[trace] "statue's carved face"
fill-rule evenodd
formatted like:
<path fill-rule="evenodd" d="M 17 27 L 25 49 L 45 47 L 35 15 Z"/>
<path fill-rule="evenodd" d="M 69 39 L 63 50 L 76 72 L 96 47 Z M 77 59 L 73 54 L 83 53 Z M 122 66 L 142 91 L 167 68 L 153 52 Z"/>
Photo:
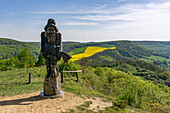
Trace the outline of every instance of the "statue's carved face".
<path fill-rule="evenodd" d="M 56 31 L 54 27 L 52 26 L 51 26 L 47 28 L 47 32 L 48 34 L 52 34 L 56 33 Z"/>

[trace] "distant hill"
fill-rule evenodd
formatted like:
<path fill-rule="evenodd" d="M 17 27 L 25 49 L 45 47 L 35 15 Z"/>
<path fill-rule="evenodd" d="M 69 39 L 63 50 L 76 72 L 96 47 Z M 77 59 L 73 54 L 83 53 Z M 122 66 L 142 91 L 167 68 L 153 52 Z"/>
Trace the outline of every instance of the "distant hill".
<path fill-rule="evenodd" d="M 139 46 L 134 43 L 130 41 L 115 41 L 111 43 L 114 45 L 116 46 L 114 47 L 118 48 L 114 51 L 115 50 L 108 50 L 104 51 L 101 53 L 96 54 L 96 56 L 99 55 L 105 55 L 112 56 L 112 57 L 117 55 L 121 57 L 121 56 L 125 58 L 123 59 L 136 59 L 146 57 L 148 57 L 152 55 L 156 56 L 160 56 L 165 58 L 169 58 L 169 56 L 167 54 L 163 53 L 161 53 L 154 51 L 149 50 L 143 47 Z M 95 57 L 94 55 L 93 57 Z M 120 58 L 119 59 L 120 61 Z"/>
<path fill-rule="evenodd" d="M 66 52 L 71 52 L 72 53 L 73 52 L 74 53 L 73 51 L 74 51 L 74 49 L 82 48 L 82 47 L 88 47 L 88 46 L 96 46 L 96 47 L 115 47 L 115 46 L 120 46 L 121 49 L 122 47 L 124 48 L 126 46 L 128 45 L 126 44 L 127 42 L 130 42 L 133 43 L 133 46 L 136 45 L 137 48 L 139 49 L 139 48 L 143 48 L 143 51 L 145 49 L 145 52 L 143 53 L 143 54 L 141 54 L 143 56 L 143 54 L 145 54 L 144 57 L 146 54 L 148 54 L 148 53 L 144 53 L 148 51 L 149 53 L 157 54 L 157 56 L 160 56 L 160 54 L 162 54 L 162 52 L 165 53 L 162 55 L 161 56 L 164 56 L 165 57 L 166 56 L 168 58 L 167 56 L 170 56 L 170 42 L 166 41 L 164 43 L 163 41 L 127 41 L 126 40 L 122 42 L 126 42 L 126 43 L 121 43 L 122 41 L 108 41 L 108 42 L 90 42 L 90 43 L 78 43 L 78 42 L 77 43 L 75 42 L 75 43 L 67 44 L 67 46 L 64 47 L 63 50 L 65 50 Z M 121 44 L 125 44 L 125 46 L 122 45 Z M 132 45 L 129 45 L 129 46 L 132 46 Z M 161 52 L 161 53 L 158 53 L 158 52 Z M 137 51 L 137 49 L 136 50 Z M 165 55 L 165 54 L 167 54 Z M 130 44 L 130 43 L 129 43 Z M 134 48 L 134 47 L 133 47 Z M 126 49 L 126 48 L 125 48 Z M 150 50 L 150 51 L 149 51 Z M 72 52 L 71 52 L 72 51 Z M 127 52 L 126 52 L 127 53 Z M 157 53 L 156 53 L 157 52 Z M 134 54 L 134 53 L 133 53 Z M 159 54 L 159 55 L 158 54 Z M 168 55 L 167 55 L 168 54 Z"/>
<path fill-rule="evenodd" d="M 170 54 L 170 41 L 133 41 L 135 45 L 136 44 L 143 47 L 147 48 L 147 49 L 159 52 L 162 52 Z"/>
<path fill-rule="evenodd" d="M 38 55 L 40 51 L 40 43 L 38 42 L 23 42 L 10 39 L 2 38 L 0 38 L 0 57 L 1 55 L 4 59 L 8 58 L 12 58 L 10 57 L 18 55 L 24 48 L 26 48 L 32 53 L 36 56 L 38 56 Z"/>
<path fill-rule="evenodd" d="M 92 64 L 97 65 L 95 66 L 100 65 L 104 63 L 105 64 L 115 61 L 126 60 L 142 60 L 148 62 L 154 63 L 162 67 L 169 68 L 170 66 L 170 62 L 169 55 L 165 53 L 158 52 L 150 50 L 147 49 L 141 46 L 137 45 L 131 41 L 113 41 L 111 42 L 107 42 L 108 46 L 114 46 L 117 48 L 114 50 L 107 50 L 97 53 L 90 57 L 85 59 L 92 59 Z M 106 42 L 104 42 L 101 44 L 106 45 Z M 102 43 L 98 43 L 98 46 L 100 46 L 100 44 Z"/>
<path fill-rule="evenodd" d="M 147 57 L 154 56 L 159 56 L 164 58 L 169 59 L 169 55 L 165 53 L 162 53 L 154 51 L 147 49 L 142 46 L 140 46 L 131 41 L 111 41 L 107 42 L 103 42 L 87 43 L 82 43 L 78 44 L 78 43 L 70 45 L 69 44 L 70 48 L 68 50 L 67 48 L 66 51 L 71 53 L 75 53 L 77 52 L 78 54 L 78 51 L 75 51 L 81 48 L 82 48 L 84 51 L 85 47 L 91 46 L 102 47 L 116 47 L 116 50 L 106 50 L 102 52 L 100 52 L 92 56 L 91 58 L 95 58 L 99 56 L 106 56 L 115 60 L 120 60 L 133 59 L 137 59 L 142 58 L 147 59 Z M 71 47 L 72 49 L 71 51 L 70 49 Z M 66 45 L 67 47 L 68 48 L 68 45 Z"/>
<path fill-rule="evenodd" d="M 167 54 L 169 49 L 168 47 L 170 46 L 170 42 L 166 42 L 142 41 L 137 42 L 137 41 L 117 41 L 97 42 L 91 42 L 87 43 L 73 42 L 69 41 L 71 42 L 64 42 L 62 43 L 63 47 L 63 51 L 68 52 L 66 53 L 71 53 L 71 55 L 80 53 L 84 52 L 84 51 L 88 46 L 105 47 L 109 48 L 110 47 L 116 47 L 116 50 L 106 50 L 102 52 L 96 54 L 92 56 L 92 58 L 96 58 L 98 56 L 108 57 L 109 60 L 113 59 L 116 60 L 135 59 L 139 59 L 140 58 L 146 60 L 150 60 L 150 58 L 148 57 L 154 56 L 158 56 L 167 59 L 169 58 L 169 55 Z M 10 39 L 2 38 L 0 38 L 0 57 L 1 55 L 4 59 L 9 58 L 12 56 L 16 56 L 17 55 L 25 48 L 26 48 L 37 57 L 39 55 L 40 49 L 40 42 L 23 42 Z M 160 53 L 161 52 L 165 52 L 165 53 Z M 151 50 L 155 50 L 155 51 L 151 51 Z M 161 51 L 159 52 L 155 52 L 157 51 Z M 158 50 L 157 48 L 158 45 Z"/>

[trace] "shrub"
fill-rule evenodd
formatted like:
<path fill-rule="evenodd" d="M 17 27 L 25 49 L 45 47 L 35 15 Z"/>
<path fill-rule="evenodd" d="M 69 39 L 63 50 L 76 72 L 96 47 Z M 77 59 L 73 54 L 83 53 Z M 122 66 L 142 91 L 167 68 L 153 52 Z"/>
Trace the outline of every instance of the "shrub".
<path fill-rule="evenodd" d="M 120 108 L 123 109 L 128 105 L 128 104 L 127 100 L 117 100 L 119 101 L 114 101 L 112 102 L 113 108 L 115 106 Z"/>
<path fill-rule="evenodd" d="M 95 71 L 95 74 L 99 76 L 103 76 L 104 75 L 104 71 L 102 67 L 97 67 Z"/>
<path fill-rule="evenodd" d="M 65 70 L 73 71 L 76 70 L 80 70 L 81 69 L 80 65 L 74 62 L 70 61 L 68 63 L 64 62 L 60 63 L 58 66 L 58 67 L 60 71 L 61 72 Z"/>

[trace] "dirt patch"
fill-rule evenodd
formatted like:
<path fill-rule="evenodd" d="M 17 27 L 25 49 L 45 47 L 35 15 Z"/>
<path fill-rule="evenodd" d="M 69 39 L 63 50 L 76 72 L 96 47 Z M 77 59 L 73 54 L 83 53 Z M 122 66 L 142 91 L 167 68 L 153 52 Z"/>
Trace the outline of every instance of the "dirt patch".
<path fill-rule="evenodd" d="M 104 98 L 94 97 L 93 99 L 89 99 L 86 101 L 92 101 L 92 103 L 89 108 L 90 109 L 94 111 L 105 110 L 106 107 L 108 107 L 112 106 L 112 102 L 108 102 L 103 99 Z"/>
<path fill-rule="evenodd" d="M 93 103 L 91 104 L 89 109 L 95 110 L 102 110 L 106 107 L 112 106 L 111 105 L 111 103 L 105 102 L 100 98 L 96 97 L 94 98 L 96 99 L 86 99 L 80 98 L 80 97 L 68 92 L 64 92 L 64 96 L 63 98 L 47 99 L 44 98 L 39 96 L 40 92 L 36 92 L 34 93 L 20 95 L 9 97 L 5 97 L 1 99 L 0 100 L 0 113 L 57 113 L 69 111 L 69 109 L 76 109 L 76 106 L 80 106 L 81 105 L 86 101 L 92 101 Z"/>
<path fill-rule="evenodd" d="M 47 99 L 44 98 L 39 96 L 40 91 L 35 93 L 27 94 L 14 96 L 10 97 L 5 97 L 2 99 L 0 99 L 0 112 L 3 113 L 55 113 L 64 112 L 69 109 L 74 109 L 75 107 L 84 103 L 84 99 L 81 98 L 71 93 L 67 92 L 66 91 L 63 98 Z"/>

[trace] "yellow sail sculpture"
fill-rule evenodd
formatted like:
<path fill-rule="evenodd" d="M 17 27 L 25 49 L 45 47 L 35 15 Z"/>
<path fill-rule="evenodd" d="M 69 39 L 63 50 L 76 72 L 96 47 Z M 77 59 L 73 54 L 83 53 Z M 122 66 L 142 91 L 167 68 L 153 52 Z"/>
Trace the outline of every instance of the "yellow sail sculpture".
<path fill-rule="evenodd" d="M 79 60 L 85 57 L 89 57 L 99 52 L 101 52 L 107 49 L 116 49 L 116 47 L 104 48 L 106 47 L 98 47 L 91 46 L 87 47 L 87 48 L 84 53 L 77 54 L 72 56 L 72 58 L 70 60 L 72 61 Z"/>

